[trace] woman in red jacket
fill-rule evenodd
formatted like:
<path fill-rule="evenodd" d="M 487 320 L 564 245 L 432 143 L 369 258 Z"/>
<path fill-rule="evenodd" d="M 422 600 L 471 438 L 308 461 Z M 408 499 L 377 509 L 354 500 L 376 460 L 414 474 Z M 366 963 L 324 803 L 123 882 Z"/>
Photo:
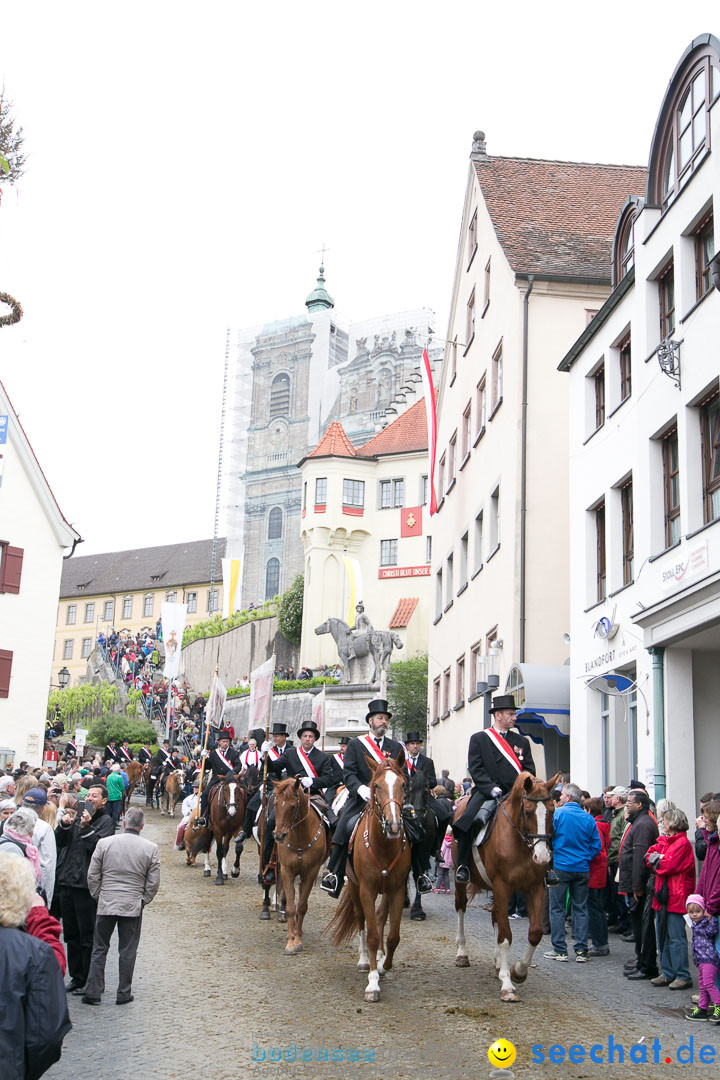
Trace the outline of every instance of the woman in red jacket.
<path fill-rule="evenodd" d="M 674 808 L 666 810 L 662 818 L 663 833 L 646 853 L 646 863 L 655 871 L 655 892 L 652 903 L 656 916 L 656 925 L 661 974 L 650 981 L 653 986 L 666 986 L 674 990 L 691 989 L 692 983 L 689 968 L 688 950 L 684 916 L 687 896 L 695 891 L 695 861 L 693 849 L 687 837 L 689 823 L 683 811 Z"/>
<path fill-rule="evenodd" d="M 600 798 L 585 799 L 584 809 L 594 817 L 602 843 L 602 850 L 591 860 L 589 871 L 588 914 L 589 936 L 592 943 L 587 956 L 605 956 L 609 954 L 608 927 L 604 901 L 607 878 L 608 851 L 610 839 L 610 824 L 603 819 L 604 804 Z"/>

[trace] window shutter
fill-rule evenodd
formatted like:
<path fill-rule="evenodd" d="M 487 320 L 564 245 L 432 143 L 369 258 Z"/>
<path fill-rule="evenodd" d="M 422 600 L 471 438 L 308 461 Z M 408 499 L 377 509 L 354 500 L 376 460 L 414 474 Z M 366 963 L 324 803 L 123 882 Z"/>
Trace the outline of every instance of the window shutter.
<path fill-rule="evenodd" d="M 1 568 L 0 591 L 15 594 L 19 594 L 24 552 L 22 548 L 13 547 L 8 545 L 5 549 Z"/>
<path fill-rule="evenodd" d="M 12 666 L 13 652 L 8 650 L 0 650 L 0 698 L 7 698 L 9 695 L 10 679 Z"/>

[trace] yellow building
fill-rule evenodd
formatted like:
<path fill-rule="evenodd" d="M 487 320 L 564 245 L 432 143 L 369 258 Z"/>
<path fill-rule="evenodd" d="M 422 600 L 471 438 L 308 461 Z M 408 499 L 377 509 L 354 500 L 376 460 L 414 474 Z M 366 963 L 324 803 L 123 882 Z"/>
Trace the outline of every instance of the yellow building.
<path fill-rule="evenodd" d="M 207 540 L 78 557 L 64 561 L 57 618 L 53 663 L 52 682 L 59 683 L 58 671 L 65 666 L 71 674 L 70 685 L 86 674 L 87 661 L 101 631 L 107 636 L 112 629 L 136 633 L 146 628 L 155 631 L 163 602 L 185 602 L 188 606 L 186 626 L 205 620 L 222 611 L 222 585 L 221 560 L 225 552 L 225 539 L 219 541 L 216 553 L 216 582 L 210 587 L 213 540 Z"/>

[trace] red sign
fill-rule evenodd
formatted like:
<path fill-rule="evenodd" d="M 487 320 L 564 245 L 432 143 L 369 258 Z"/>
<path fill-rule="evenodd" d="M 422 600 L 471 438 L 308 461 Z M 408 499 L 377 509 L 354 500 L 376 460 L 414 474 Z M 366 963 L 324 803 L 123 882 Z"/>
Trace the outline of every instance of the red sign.
<path fill-rule="evenodd" d="M 430 576 L 430 567 L 426 565 L 422 566 L 381 568 L 379 571 L 379 579 L 398 578 L 413 578 L 426 576 Z"/>
<path fill-rule="evenodd" d="M 401 511 L 401 537 L 422 536 L 422 506 L 413 508 L 403 508 Z"/>

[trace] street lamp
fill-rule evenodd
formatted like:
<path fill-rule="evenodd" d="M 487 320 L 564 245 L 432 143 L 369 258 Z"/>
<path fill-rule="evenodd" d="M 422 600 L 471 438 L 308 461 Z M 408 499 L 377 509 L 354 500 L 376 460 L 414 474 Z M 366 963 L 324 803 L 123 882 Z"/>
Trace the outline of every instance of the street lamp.
<path fill-rule="evenodd" d="M 71 676 L 69 671 L 67 667 L 63 667 L 58 674 L 59 684 L 61 689 L 65 689 L 68 685 L 70 681 Z"/>
<path fill-rule="evenodd" d="M 487 657 L 478 656 L 476 664 L 476 673 L 478 680 L 476 684 L 477 694 L 483 696 L 483 704 L 484 712 L 483 727 L 487 729 L 490 725 L 490 707 L 492 695 L 499 686 L 499 650 L 493 646 L 489 650 Z"/>

